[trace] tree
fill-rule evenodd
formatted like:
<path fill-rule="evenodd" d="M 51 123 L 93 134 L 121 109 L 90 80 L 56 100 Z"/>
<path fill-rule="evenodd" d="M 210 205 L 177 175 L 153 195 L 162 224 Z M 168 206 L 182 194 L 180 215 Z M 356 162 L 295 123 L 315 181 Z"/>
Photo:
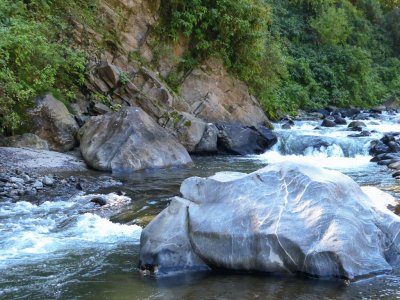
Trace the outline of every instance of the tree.
<path fill-rule="evenodd" d="M 313 29 L 317 31 L 321 39 L 324 43 L 331 44 L 335 45 L 344 43 L 347 39 L 351 32 L 351 26 L 347 18 L 346 11 L 342 8 L 330 7 L 325 10 L 318 16 L 314 18 L 310 21 L 310 24 Z"/>

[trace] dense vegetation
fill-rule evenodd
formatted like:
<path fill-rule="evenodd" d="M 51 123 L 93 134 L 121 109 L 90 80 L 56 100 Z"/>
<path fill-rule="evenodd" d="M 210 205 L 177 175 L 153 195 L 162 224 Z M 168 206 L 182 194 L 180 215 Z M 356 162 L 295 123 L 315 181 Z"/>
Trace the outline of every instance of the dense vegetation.
<path fill-rule="evenodd" d="M 368 107 L 376 104 L 388 97 L 400 93 L 400 14 L 399 1 L 357 0 L 244 0 L 237 1 L 223 0 L 216 1 L 206 0 L 186 1 L 182 0 L 162 0 L 162 36 L 175 40 L 181 32 L 192 40 L 189 56 L 180 64 L 183 69 L 191 67 L 208 56 L 220 56 L 230 70 L 250 85 L 270 116 L 274 117 L 281 113 L 293 112 L 300 108 L 310 109 L 322 107 L 327 105 Z"/>
<path fill-rule="evenodd" d="M 72 0 L 0 0 L 0 128 L 6 128 L 11 131 L 19 127 L 23 122 L 23 112 L 33 104 L 35 97 L 43 93 L 50 91 L 57 94 L 62 98 L 74 98 L 77 87 L 84 82 L 86 62 L 84 53 L 71 48 L 68 33 L 70 29 L 69 19 L 73 18 L 77 20 L 84 18 L 86 22 L 92 9 L 90 1 L 79 1 L 79 5 Z"/>
<path fill-rule="evenodd" d="M 282 113 L 294 112 L 299 108 L 312 109 L 328 105 L 369 107 L 400 93 L 400 0 L 192 0 L 163 0 L 159 11 L 161 15 L 160 22 L 156 29 L 160 43 L 175 41 L 183 36 L 190 40 L 190 47 L 177 69 L 166 80 L 177 89 L 184 74 L 210 56 L 220 57 L 232 74 L 247 82 L 270 116 L 275 117 Z M 51 91 L 63 100 L 74 99 L 76 90 L 84 84 L 87 54 L 71 47 L 72 19 L 101 31 L 105 25 L 99 25 L 98 19 L 99 9 L 96 1 L 52 0 L 0 0 L 0 129 L 6 129 L 11 132 L 22 124 L 23 112 L 32 105 L 36 96 Z M 118 33 L 115 29 L 102 32 L 106 47 L 118 47 Z"/>

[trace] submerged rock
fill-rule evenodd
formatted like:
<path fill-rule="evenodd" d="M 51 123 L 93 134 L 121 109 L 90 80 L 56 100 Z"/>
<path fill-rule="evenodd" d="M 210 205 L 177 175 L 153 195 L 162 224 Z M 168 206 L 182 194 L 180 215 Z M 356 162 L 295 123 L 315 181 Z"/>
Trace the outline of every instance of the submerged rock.
<path fill-rule="evenodd" d="M 360 121 L 352 121 L 348 126 L 348 128 L 355 128 L 366 127 L 366 124 L 364 122 Z"/>
<path fill-rule="evenodd" d="M 335 127 L 337 124 L 332 120 L 328 119 L 324 119 L 322 123 L 321 124 L 322 127 Z"/>
<path fill-rule="evenodd" d="M 92 167 L 99 170 L 117 172 L 121 171 L 126 172 L 149 168 L 157 168 L 187 164 L 192 161 L 186 149 L 165 129 L 160 126 L 145 113 L 141 108 L 123 108 L 120 112 L 96 117 L 93 118 L 80 129 L 81 143 L 80 147 L 82 155 L 86 162 Z"/>
<path fill-rule="evenodd" d="M 153 270 L 159 275 L 175 271 L 213 269 L 225 269 L 239 271 L 249 271 L 287 273 L 302 273 L 320 277 L 334 277 L 351 279 L 361 276 L 388 271 L 400 266 L 400 218 L 387 209 L 389 195 L 374 188 L 362 190 L 351 178 L 338 172 L 295 163 L 283 163 L 269 166 L 250 174 L 230 172 L 219 173 L 209 178 L 192 177 L 184 181 L 181 186 L 181 193 L 183 198 L 175 197 L 169 206 L 143 230 L 141 238 L 140 261 L 142 269 Z"/>

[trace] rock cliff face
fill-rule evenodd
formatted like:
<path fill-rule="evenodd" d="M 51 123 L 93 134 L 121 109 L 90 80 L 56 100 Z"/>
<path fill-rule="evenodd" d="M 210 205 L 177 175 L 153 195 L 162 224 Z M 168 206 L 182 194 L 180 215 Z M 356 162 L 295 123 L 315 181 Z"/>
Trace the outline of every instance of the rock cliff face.
<path fill-rule="evenodd" d="M 176 64 L 189 48 L 188 39 L 182 36 L 176 44 L 164 45 L 154 33 L 154 28 L 158 21 L 159 0 L 100 0 L 101 20 L 108 29 L 109 37 L 76 21 L 73 35 L 76 46 L 87 52 L 89 56 L 89 70 L 85 88 L 70 107 L 75 115 L 75 120 L 65 106 L 50 95 L 46 96 L 31 114 L 34 118 L 33 132 L 48 142 L 49 148 L 60 151 L 67 151 L 76 146 L 75 134 L 79 127 L 85 124 L 81 141 L 81 151 L 88 164 L 94 168 L 102 170 L 128 169 L 133 170 L 182 164 L 191 161 L 185 149 L 191 153 L 215 153 L 248 154 L 263 152 L 276 142 L 276 137 L 267 130 L 271 125 L 257 101 L 250 93 L 246 85 L 228 74 L 220 60 L 210 59 L 184 76 L 179 93 L 173 91 L 166 83 L 166 78 L 170 72 L 175 71 Z M 133 107 L 141 110 L 137 117 L 141 125 L 133 123 L 132 110 L 126 107 Z M 158 145 L 147 139 L 149 131 L 157 135 Z M 165 46 L 171 50 L 168 55 L 161 55 L 156 51 Z M 123 131 L 129 127 L 134 137 L 128 137 Z M 172 152 L 168 155 L 160 152 L 156 153 L 156 148 Z M 122 126 L 119 131 L 112 126 L 114 121 Z M 237 128 L 240 135 L 226 128 Z M 116 154 L 118 149 L 125 149 L 124 154 Z M 142 137 L 140 143 L 135 144 L 138 137 Z M 138 155 L 139 150 L 148 154 Z M 121 110 L 120 115 L 111 113 Z M 161 137 L 157 132 L 162 132 L 165 138 Z M 142 124 L 150 126 L 148 130 Z M 115 145 L 111 146 L 111 140 Z"/>
<path fill-rule="evenodd" d="M 153 55 L 161 46 L 153 32 L 158 20 L 158 11 L 161 2 L 157 0 L 101 0 L 101 6 L 104 11 L 105 21 L 114 30 L 119 41 L 114 51 L 103 51 L 94 61 L 90 78 L 88 85 L 90 90 L 101 93 L 109 97 L 111 102 L 123 105 L 137 105 L 143 108 L 149 115 L 158 119 L 165 116 L 166 112 L 174 111 L 188 113 L 206 122 L 231 122 L 247 126 L 264 125 L 271 126 L 269 121 L 255 98 L 249 94 L 247 86 L 227 73 L 221 61 L 216 59 L 210 59 L 200 66 L 187 74 L 184 79 L 179 94 L 173 93 L 163 79 L 170 73 L 177 61 L 187 52 L 188 44 L 183 35 L 174 45 L 161 45 L 170 50 L 168 55 Z M 76 35 L 76 41 L 80 47 L 83 43 L 83 37 L 89 35 L 89 40 L 96 41 L 101 37 L 93 30 L 89 30 L 77 24 Z M 120 79 L 120 74 L 124 75 L 121 83 Z"/>
<path fill-rule="evenodd" d="M 255 98 L 251 96 L 247 87 L 244 83 L 234 78 L 227 73 L 220 60 L 210 59 L 199 68 L 194 69 L 183 82 L 181 95 L 189 105 L 193 114 L 209 122 L 233 122 L 248 126 L 269 124 L 268 119 Z"/>
<path fill-rule="evenodd" d="M 385 199 L 391 197 L 375 188 L 363 190 L 350 178 L 338 172 L 292 163 L 284 163 L 270 166 L 250 174 L 230 172 L 220 173 L 208 178 L 193 177 L 185 180 L 181 186 L 182 198 L 177 197 L 173 199 L 170 205 L 143 230 L 141 238 L 140 260 L 142 268 L 153 269 L 159 276 L 171 272 L 192 269 L 224 269 L 240 271 L 253 271 L 285 273 L 303 273 L 320 277 L 334 277 L 351 279 L 371 274 L 388 271 L 400 266 L 400 218 L 385 208 Z"/>

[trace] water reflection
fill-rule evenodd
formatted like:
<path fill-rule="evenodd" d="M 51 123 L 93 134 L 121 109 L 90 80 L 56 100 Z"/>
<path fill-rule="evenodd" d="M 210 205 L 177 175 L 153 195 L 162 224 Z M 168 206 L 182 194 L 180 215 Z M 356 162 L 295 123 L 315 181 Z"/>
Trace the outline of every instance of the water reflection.
<path fill-rule="evenodd" d="M 187 300 L 208 299 L 267 299 L 271 300 L 292 299 L 308 300 L 331 299 L 400 299 L 400 292 L 398 288 L 400 284 L 399 273 L 391 274 L 348 284 L 341 280 L 321 280 L 296 276 L 279 276 L 236 274 L 199 273 L 187 274 L 157 280 L 147 277 L 141 277 L 136 273 L 128 273 L 124 275 L 108 273 L 98 281 L 93 277 L 91 282 L 82 282 L 69 291 L 73 295 L 82 295 L 82 299 L 163 299 L 168 300 L 183 299 Z M 88 287 L 95 288 L 96 292 L 90 292 Z"/>

